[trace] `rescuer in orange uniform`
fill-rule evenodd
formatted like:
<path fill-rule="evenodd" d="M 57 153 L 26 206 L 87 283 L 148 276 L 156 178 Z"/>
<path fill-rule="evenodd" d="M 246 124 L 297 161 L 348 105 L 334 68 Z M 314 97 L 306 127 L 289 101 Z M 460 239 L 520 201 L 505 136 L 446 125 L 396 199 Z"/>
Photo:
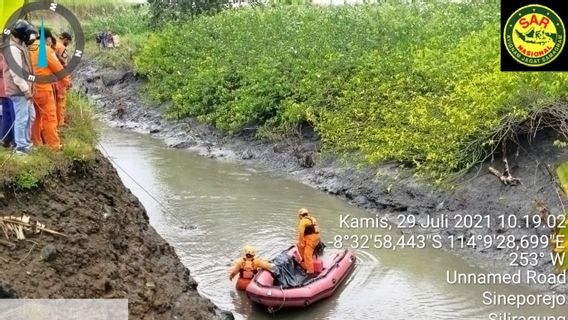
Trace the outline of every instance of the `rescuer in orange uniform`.
<path fill-rule="evenodd" d="M 66 79 L 68 83 L 67 87 L 56 86 L 56 103 L 57 115 L 58 127 L 65 126 L 66 104 L 67 93 L 70 87 L 71 81 L 70 76 L 67 76 Z M 60 36 L 58 41 L 54 44 L 55 48 L 54 49 L 57 56 L 63 67 L 66 67 L 68 63 L 68 54 L 67 49 L 72 41 L 72 37 L 68 32 L 63 32 Z"/>
<path fill-rule="evenodd" d="M 315 277 L 313 259 L 314 252 L 320 241 L 320 229 L 316 219 L 310 215 L 308 210 L 305 208 L 301 208 L 298 212 L 299 217 L 298 230 L 298 240 L 297 245 L 298 251 L 302 259 L 302 264 L 306 271 L 308 277 Z"/>
<path fill-rule="evenodd" d="M 54 89 L 51 83 L 40 84 L 36 82 L 35 87 L 34 101 L 37 115 L 32 127 L 32 140 L 35 146 L 41 145 L 44 141 L 52 150 L 61 150 L 61 145 L 57 127 L 58 129 L 56 102 Z M 58 59 L 55 53 L 51 47 L 46 46 L 48 64 L 48 68 L 38 67 L 40 46 L 40 41 L 36 40 L 29 48 L 30 54 L 32 61 L 35 76 L 52 76 L 62 71 L 64 68 Z M 65 78 L 57 82 L 56 86 L 61 87 L 67 87 L 69 84 L 69 80 Z"/>
<path fill-rule="evenodd" d="M 232 280 L 235 275 L 239 274 L 239 278 L 235 287 L 239 290 L 245 290 L 256 273 L 261 269 L 268 270 L 272 269 L 273 265 L 266 261 L 256 257 L 256 251 L 254 247 L 250 246 L 245 246 L 244 251 L 244 256 L 236 260 L 230 272 L 229 279 Z"/>

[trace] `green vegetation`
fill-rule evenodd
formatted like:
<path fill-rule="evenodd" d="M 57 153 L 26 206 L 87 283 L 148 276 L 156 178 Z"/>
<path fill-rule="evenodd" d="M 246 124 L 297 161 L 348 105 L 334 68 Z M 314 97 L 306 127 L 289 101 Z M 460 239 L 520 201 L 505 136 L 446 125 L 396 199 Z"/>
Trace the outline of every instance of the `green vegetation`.
<path fill-rule="evenodd" d="M 229 0 L 202 0 L 198 1 L 190 0 L 170 0 L 166 1 L 160 0 L 148 0 L 150 7 L 151 21 L 154 27 L 175 22 L 184 22 L 195 18 L 200 15 L 217 13 L 224 9 L 229 7 Z"/>
<path fill-rule="evenodd" d="M 112 14 L 115 10 L 127 7 L 132 5 L 133 1 L 125 0 L 60 0 L 56 3 L 63 5 L 69 9 L 76 15 L 80 18 L 88 18 L 103 14 Z M 49 0 L 46 2 L 54 2 Z"/>
<path fill-rule="evenodd" d="M 149 30 L 148 9 L 144 7 L 138 8 L 128 7 L 130 8 L 120 8 L 109 14 L 103 14 L 94 16 L 84 24 L 84 31 L 87 36 L 87 53 L 89 57 L 97 61 L 101 66 L 124 70 L 132 69 L 132 65 L 134 58 L 140 47 L 147 39 L 149 34 Z M 120 36 L 121 43 L 120 47 L 110 50 L 103 50 L 99 49 L 95 42 L 95 37 L 96 33 L 109 30 Z"/>
<path fill-rule="evenodd" d="M 172 26 L 150 38 L 136 59 L 136 69 L 149 77 L 149 94 L 158 101 L 174 100 L 167 114 L 172 118 L 197 117 L 229 132 L 235 132 L 246 126 L 256 125 L 262 127 L 258 134 L 265 135 L 271 131 L 285 131 L 306 121 L 314 126 L 322 139 L 326 150 L 348 155 L 360 155 L 364 162 L 371 163 L 394 160 L 417 168 L 417 173 L 427 173 L 440 181 L 485 159 L 505 137 L 505 129 L 520 125 L 533 110 L 559 102 L 565 106 L 568 75 L 560 73 L 503 73 L 499 71 L 499 6 L 493 0 L 474 4 L 437 2 L 414 4 L 385 4 L 380 6 L 334 7 L 290 7 L 260 8 L 225 11 L 212 17 L 203 17 L 182 26 Z"/>
<path fill-rule="evenodd" d="M 100 66 L 121 70 L 131 70 L 133 67 L 133 63 L 135 55 L 139 50 L 141 45 L 145 42 L 148 36 L 147 34 L 136 35 L 134 34 L 120 34 L 121 47 L 110 50 L 102 50 L 95 44 L 94 40 L 88 42 L 86 48 L 88 57 L 96 61 Z"/>
<path fill-rule="evenodd" d="M 563 236 L 562 241 L 559 241 L 555 247 L 555 252 L 560 253 L 568 254 L 568 236 L 568 225 L 564 219 L 563 223 L 557 226 L 557 234 Z M 556 172 L 559 179 L 560 185 L 562 186 L 565 195 L 568 195 L 568 162 L 564 162 L 557 168 Z M 568 269 L 568 259 L 565 259 L 562 265 L 559 264 L 556 266 L 559 271 Z M 568 212 L 564 214 L 568 216 Z"/>
<path fill-rule="evenodd" d="M 75 162 L 86 162 L 94 158 L 95 154 L 94 147 L 97 141 L 98 133 L 93 118 L 93 111 L 92 107 L 85 98 L 75 93 L 70 93 L 68 100 L 68 114 L 69 126 L 61 131 L 62 142 L 64 147 L 62 151 L 56 153 L 51 151 L 44 147 L 37 148 L 29 156 L 20 156 L 4 149 L 0 149 L 0 174 L 2 185 L 10 185 L 17 189 L 26 190 L 38 187 L 47 176 L 57 170 L 63 170 L 67 169 Z"/>
<path fill-rule="evenodd" d="M 140 34 L 148 31 L 149 22 L 148 17 L 148 9 L 145 7 L 136 8 L 132 7 L 120 7 L 106 14 L 101 14 L 93 16 L 84 23 L 83 27 L 86 34 L 89 39 L 94 39 L 95 33 L 109 30 L 115 33 L 122 34 Z"/>
<path fill-rule="evenodd" d="M 566 195 L 568 195 L 568 162 L 564 162 L 557 168 L 556 172 L 559 179 L 560 184 L 562 187 Z"/>
<path fill-rule="evenodd" d="M 229 133 L 234 133 L 244 128 L 257 127 L 258 137 L 265 138 L 293 132 L 298 125 L 308 123 L 314 127 L 323 141 L 324 151 L 347 156 L 364 165 L 394 160 L 440 182 L 466 170 L 486 159 L 506 140 L 515 140 L 511 132 L 525 130 L 529 119 L 535 116 L 566 115 L 552 109 L 565 107 L 568 75 L 560 73 L 500 73 L 499 4 L 495 1 L 479 1 L 464 3 L 435 1 L 426 3 L 403 4 L 395 2 L 376 5 L 329 7 L 310 6 L 260 7 L 221 11 L 215 15 L 189 19 L 184 23 L 172 23 L 153 33 L 147 33 L 149 22 L 138 15 L 123 10 L 94 20 L 90 27 L 95 30 L 112 25 L 112 29 L 123 30 L 122 39 L 134 44 L 126 53 L 107 51 L 96 57 L 106 66 L 126 68 L 134 55 L 135 69 L 149 78 L 148 93 L 157 102 L 174 101 L 166 113 L 169 118 L 195 117 Z M 150 6 L 150 17 L 156 17 L 156 8 Z"/>

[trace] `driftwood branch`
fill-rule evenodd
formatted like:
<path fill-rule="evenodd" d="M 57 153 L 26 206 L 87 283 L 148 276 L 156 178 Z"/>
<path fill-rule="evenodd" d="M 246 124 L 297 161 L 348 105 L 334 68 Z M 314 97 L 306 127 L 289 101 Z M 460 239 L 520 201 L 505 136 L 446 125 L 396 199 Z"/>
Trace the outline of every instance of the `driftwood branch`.
<path fill-rule="evenodd" d="M 32 247 L 30 249 L 27 254 L 16 263 L 16 264 L 20 265 L 19 264 L 22 262 L 28 257 L 38 243 L 33 241 L 29 241 L 33 243 Z"/>
<path fill-rule="evenodd" d="M 478 164 L 488 161 L 494 162 L 495 157 L 499 155 L 499 148 L 501 148 L 502 156 L 506 158 L 507 150 L 507 146 L 516 145 L 518 154 L 522 143 L 527 142 L 530 144 L 534 142 L 538 132 L 545 130 L 549 130 L 568 141 L 568 109 L 565 102 L 556 102 L 539 107 L 533 108 L 530 112 L 528 116 L 521 119 L 517 117 L 509 115 L 504 116 L 500 121 L 501 125 L 493 130 L 477 136 L 466 144 L 463 149 L 461 162 L 471 164 L 471 166 L 466 168 L 458 173 L 457 176 L 464 174 L 472 167 Z M 506 183 L 510 185 L 523 184 L 515 180 L 512 184 Z M 492 172 L 501 180 L 502 173 L 496 174 Z"/>
<path fill-rule="evenodd" d="M 66 237 L 66 235 L 62 233 L 56 231 L 43 227 L 38 227 L 37 230 L 45 232 L 56 235 L 58 235 Z M 7 220 L 7 222 L 9 222 L 21 225 L 27 227 L 33 228 L 37 227 L 37 225 L 16 221 Z"/>
<path fill-rule="evenodd" d="M 521 183 L 520 179 L 513 177 L 510 172 L 510 169 L 507 157 L 507 142 L 510 140 L 506 137 L 511 134 L 510 133 L 505 136 L 501 145 L 502 149 L 504 168 L 503 174 L 493 167 L 489 167 L 489 171 L 493 174 L 498 177 L 503 184 L 511 186 L 515 186 Z M 518 154 L 518 149 L 517 152 Z"/>
<path fill-rule="evenodd" d="M 510 173 L 508 163 L 506 159 L 504 160 L 505 164 L 505 171 L 502 173 L 496 169 L 492 167 L 489 167 L 488 170 L 494 175 L 499 178 L 502 183 L 506 185 L 513 186 L 515 186 L 521 183 L 521 179 L 513 177 Z"/>
<path fill-rule="evenodd" d="M 14 249 L 16 246 L 16 244 L 5 240 L 0 239 L 0 245 L 2 245 L 11 248 L 9 249 Z"/>
<path fill-rule="evenodd" d="M 62 233 L 46 228 L 45 225 L 36 220 L 32 222 L 29 216 L 24 215 L 20 217 L 8 216 L 0 217 L 0 234 L 3 233 L 7 241 L 12 236 L 18 240 L 22 240 L 26 239 L 24 231 L 30 231 L 37 234 L 43 232 L 51 234 L 63 236 L 65 237 L 66 235 Z"/>

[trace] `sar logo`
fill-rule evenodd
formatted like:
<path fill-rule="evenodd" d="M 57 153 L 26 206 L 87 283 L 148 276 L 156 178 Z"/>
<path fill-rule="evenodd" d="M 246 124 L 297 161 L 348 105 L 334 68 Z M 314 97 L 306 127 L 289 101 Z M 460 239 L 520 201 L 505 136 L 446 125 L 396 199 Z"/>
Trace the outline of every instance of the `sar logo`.
<path fill-rule="evenodd" d="M 504 43 L 507 50 L 512 57 L 521 64 L 531 67 L 537 67 L 545 65 L 551 62 L 559 56 L 563 49 L 565 44 L 565 28 L 561 18 L 555 12 L 549 8 L 541 5 L 533 4 L 521 8 L 514 12 L 508 19 L 504 29 Z"/>

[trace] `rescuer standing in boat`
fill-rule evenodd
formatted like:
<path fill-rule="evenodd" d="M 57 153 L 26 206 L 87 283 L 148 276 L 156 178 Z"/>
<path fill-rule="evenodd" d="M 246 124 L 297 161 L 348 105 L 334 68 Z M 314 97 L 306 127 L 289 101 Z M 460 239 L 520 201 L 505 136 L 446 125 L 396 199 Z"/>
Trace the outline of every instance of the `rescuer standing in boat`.
<path fill-rule="evenodd" d="M 229 279 L 232 280 L 235 275 L 239 274 L 239 278 L 235 287 L 239 290 L 245 290 L 248 285 L 256 273 L 261 269 L 268 270 L 272 269 L 273 265 L 268 262 L 259 258 L 256 258 L 256 250 L 254 247 L 246 245 L 244 249 L 244 256 L 236 260 L 235 263 L 230 272 Z"/>
<path fill-rule="evenodd" d="M 302 264 L 306 271 L 308 277 L 315 277 L 314 270 L 313 256 L 316 248 L 320 242 L 320 229 L 316 219 L 312 216 L 311 216 L 307 208 L 301 208 L 298 212 L 299 217 L 298 232 L 298 240 L 297 245 L 299 253 L 302 259 Z"/>

